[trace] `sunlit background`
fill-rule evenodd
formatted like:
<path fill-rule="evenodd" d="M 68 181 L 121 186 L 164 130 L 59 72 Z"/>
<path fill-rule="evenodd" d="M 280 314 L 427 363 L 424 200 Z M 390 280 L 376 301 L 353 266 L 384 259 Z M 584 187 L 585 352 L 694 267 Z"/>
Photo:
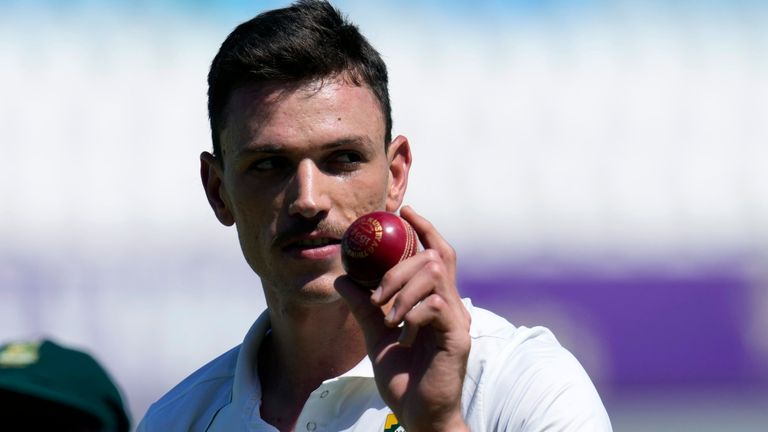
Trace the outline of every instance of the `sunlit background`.
<path fill-rule="evenodd" d="M 768 421 L 768 32 L 768 5 L 758 1 L 367 1 L 336 1 L 381 52 L 390 69 L 395 133 L 410 137 L 415 158 L 407 201 L 438 227 L 458 250 L 461 293 L 519 325 L 546 325 L 581 360 L 599 389 L 617 431 L 763 431 Z M 265 305 L 259 282 L 242 259 L 234 231 L 217 224 L 200 187 L 198 154 L 210 147 L 206 108 L 206 73 L 218 46 L 236 25 L 263 10 L 288 4 L 283 1 L 102 1 L 0 1 L 0 341 L 44 336 L 90 351 L 114 374 L 137 422 L 151 403 L 191 371 L 239 342 Z"/>

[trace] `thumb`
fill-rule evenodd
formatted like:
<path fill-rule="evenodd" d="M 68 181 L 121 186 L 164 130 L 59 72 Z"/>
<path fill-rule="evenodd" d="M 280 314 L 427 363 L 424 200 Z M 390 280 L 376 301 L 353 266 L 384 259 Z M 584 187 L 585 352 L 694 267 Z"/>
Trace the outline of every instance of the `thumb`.
<path fill-rule="evenodd" d="M 347 276 L 340 276 L 335 280 L 334 285 L 337 291 L 347 303 L 353 315 L 362 329 L 368 347 L 368 351 L 372 353 L 372 349 L 381 338 L 387 333 L 388 329 L 385 324 L 384 313 L 380 307 L 372 303 L 370 299 L 371 291 L 357 284 Z"/>

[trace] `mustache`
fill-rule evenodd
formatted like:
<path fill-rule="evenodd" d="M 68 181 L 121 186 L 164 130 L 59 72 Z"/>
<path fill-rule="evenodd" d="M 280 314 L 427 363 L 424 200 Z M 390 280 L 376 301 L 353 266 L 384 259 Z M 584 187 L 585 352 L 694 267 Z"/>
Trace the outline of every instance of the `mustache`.
<path fill-rule="evenodd" d="M 303 219 L 294 220 L 277 234 L 274 240 L 274 244 L 282 246 L 292 241 L 298 237 L 304 236 L 314 232 L 320 233 L 326 236 L 341 239 L 347 227 L 339 223 L 332 222 L 325 218 Z"/>

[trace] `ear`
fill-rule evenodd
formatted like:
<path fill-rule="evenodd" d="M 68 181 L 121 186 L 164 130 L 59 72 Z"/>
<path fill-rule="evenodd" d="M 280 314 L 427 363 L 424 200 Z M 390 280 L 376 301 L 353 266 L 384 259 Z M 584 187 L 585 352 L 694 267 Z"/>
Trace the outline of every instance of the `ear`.
<path fill-rule="evenodd" d="M 399 135 L 390 143 L 387 152 L 389 167 L 388 194 L 386 204 L 386 210 L 392 212 L 396 211 L 402 204 L 407 187 L 409 171 L 411 166 L 412 158 L 409 142 L 406 137 Z"/>
<path fill-rule="evenodd" d="M 224 185 L 222 181 L 223 175 L 223 170 L 220 162 L 215 156 L 208 152 L 202 152 L 200 158 L 201 164 L 200 171 L 202 183 L 209 203 L 219 221 L 226 226 L 230 226 L 234 224 L 234 218 L 230 211 L 225 198 L 225 192 Z"/>

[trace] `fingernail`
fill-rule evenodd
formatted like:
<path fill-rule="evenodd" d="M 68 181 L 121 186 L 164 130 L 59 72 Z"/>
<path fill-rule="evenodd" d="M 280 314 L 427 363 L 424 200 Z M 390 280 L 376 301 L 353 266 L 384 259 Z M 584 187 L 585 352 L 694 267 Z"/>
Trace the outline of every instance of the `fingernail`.
<path fill-rule="evenodd" d="M 371 298 L 372 302 L 378 304 L 380 300 L 382 293 L 382 287 L 378 287 L 373 293 L 371 296 Z"/>
<path fill-rule="evenodd" d="M 393 305 L 392 307 L 388 313 L 385 318 L 386 321 L 391 322 L 393 321 L 396 313 L 396 309 Z"/>

